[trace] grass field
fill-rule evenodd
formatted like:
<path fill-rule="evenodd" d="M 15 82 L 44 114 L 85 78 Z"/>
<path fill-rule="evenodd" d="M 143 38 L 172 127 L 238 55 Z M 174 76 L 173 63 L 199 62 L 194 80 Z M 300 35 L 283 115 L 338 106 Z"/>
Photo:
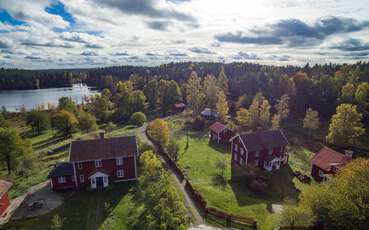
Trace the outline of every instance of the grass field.
<path fill-rule="evenodd" d="M 134 206 L 133 195 L 137 183 L 122 183 L 116 184 L 108 189 L 101 191 L 79 191 L 68 198 L 66 198 L 62 206 L 59 207 L 50 213 L 42 216 L 12 223 L 11 222 L 1 227 L 0 230 L 11 229 L 22 229 L 43 230 L 50 229 L 53 224 L 52 220 L 55 215 L 61 216 L 59 217 L 64 220 L 61 229 L 70 230 L 79 230 L 83 229 L 98 230 L 123 230 L 128 229 L 127 222 L 130 212 Z"/>
<path fill-rule="evenodd" d="M 266 194 L 256 194 L 249 189 L 246 184 L 239 180 L 235 179 L 242 175 L 242 169 L 238 167 L 232 167 L 230 163 L 231 161 L 230 147 L 226 147 L 209 144 L 208 132 L 189 132 L 189 146 L 187 150 L 185 148 L 187 139 L 183 131 L 184 125 L 183 119 L 177 116 L 167 119 L 171 125 L 172 134 L 178 137 L 180 148 L 180 156 L 179 165 L 190 180 L 195 188 L 201 192 L 207 201 L 209 205 L 229 212 L 247 217 L 252 217 L 256 219 L 261 229 L 271 229 L 278 223 L 278 215 L 272 214 L 268 211 L 273 203 L 281 204 L 288 198 L 296 201 L 301 190 L 308 186 L 301 183 L 292 176 L 292 170 L 299 170 L 308 173 L 310 169 L 309 161 L 313 153 L 302 147 L 294 145 L 290 145 L 289 150 L 290 156 L 289 160 L 290 164 L 282 169 L 271 174 L 270 185 Z M 214 166 L 219 159 L 229 163 L 224 173 L 224 182 L 217 179 L 221 171 Z"/>

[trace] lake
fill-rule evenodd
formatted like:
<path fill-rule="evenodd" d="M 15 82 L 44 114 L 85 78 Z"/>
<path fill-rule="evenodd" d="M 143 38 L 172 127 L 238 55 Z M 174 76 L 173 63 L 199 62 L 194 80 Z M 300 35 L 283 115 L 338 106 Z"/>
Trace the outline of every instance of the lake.
<path fill-rule="evenodd" d="M 71 87 L 55 88 L 40 89 L 30 90 L 0 90 L 0 107 L 4 106 L 9 111 L 18 111 L 23 105 L 28 110 L 32 110 L 35 106 L 43 104 L 47 108 L 48 103 L 51 103 L 57 105 L 58 101 L 61 97 L 69 97 L 77 103 L 81 103 L 84 96 L 89 96 L 94 95 L 99 92 L 95 89 L 81 84 L 76 84 Z"/>

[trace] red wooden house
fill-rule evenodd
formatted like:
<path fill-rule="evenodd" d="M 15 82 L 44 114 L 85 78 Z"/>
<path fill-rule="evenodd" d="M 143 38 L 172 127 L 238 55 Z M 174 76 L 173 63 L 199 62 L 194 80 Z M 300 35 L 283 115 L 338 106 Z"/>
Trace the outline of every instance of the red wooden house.
<path fill-rule="evenodd" d="M 183 103 L 175 103 L 172 108 L 172 112 L 175 113 L 179 113 L 183 112 L 186 108 L 186 105 Z"/>
<path fill-rule="evenodd" d="M 10 204 L 10 200 L 8 194 L 8 190 L 11 188 L 12 184 L 11 182 L 4 180 L 0 179 L 0 216 L 2 216 L 6 214 L 6 211 Z"/>
<path fill-rule="evenodd" d="M 219 144 L 229 144 L 230 142 L 231 137 L 232 139 L 233 134 L 232 130 L 231 130 L 223 124 L 219 122 L 215 122 L 209 127 L 210 131 L 210 141 L 213 141 Z"/>
<path fill-rule="evenodd" d="M 319 182 L 326 180 L 330 175 L 334 175 L 337 171 L 340 168 L 344 166 L 351 160 L 352 160 L 352 153 L 349 152 L 345 154 L 340 153 L 334 150 L 324 146 L 312 159 L 311 161 L 312 167 L 311 174 L 314 179 Z"/>
<path fill-rule="evenodd" d="M 97 188 L 104 188 L 115 182 L 128 181 L 137 179 L 137 170 L 136 159 L 138 155 L 138 150 L 135 136 L 108 138 L 104 138 L 103 133 L 100 139 L 72 141 L 70 149 L 70 156 L 69 163 L 58 164 L 49 175 L 52 182 L 51 187 L 56 190 L 70 188 L 79 188 L 90 187 L 94 189 Z"/>
<path fill-rule="evenodd" d="M 288 155 L 286 152 L 286 147 L 288 142 L 284 134 L 280 131 L 261 131 L 263 132 L 247 133 L 234 136 L 231 140 L 232 157 L 232 161 L 240 165 L 253 165 L 259 167 L 268 171 L 278 170 L 282 165 L 288 163 Z"/>

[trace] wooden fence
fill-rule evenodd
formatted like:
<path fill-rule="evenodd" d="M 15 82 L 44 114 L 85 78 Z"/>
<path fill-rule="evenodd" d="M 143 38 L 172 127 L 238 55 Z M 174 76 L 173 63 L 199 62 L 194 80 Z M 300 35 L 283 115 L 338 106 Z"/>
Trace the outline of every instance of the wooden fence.
<path fill-rule="evenodd" d="M 166 162 L 167 166 L 171 168 L 181 182 L 185 181 L 185 189 L 196 206 L 201 210 L 205 217 L 209 217 L 209 218 L 221 220 L 220 224 L 225 225 L 228 227 L 237 227 L 243 229 L 257 229 L 257 221 L 252 218 L 243 217 L 231 214 L 213 207 L 208 207 L 207 202 L 199 191 L 195 190 L 189 180 L 186 179 L 185 176 L 181 170 L 177 165 L 171 158 L 161 144 L 152 139 L 146 129 L 146 134 L 149 139 L 155 146 L 157 153 L 159 153 Z"/>

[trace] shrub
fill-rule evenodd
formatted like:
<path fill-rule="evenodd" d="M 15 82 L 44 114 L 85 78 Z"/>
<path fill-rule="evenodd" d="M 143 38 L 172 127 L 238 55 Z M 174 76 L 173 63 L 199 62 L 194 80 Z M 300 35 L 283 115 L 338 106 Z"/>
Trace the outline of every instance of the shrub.
<path fill-rule="evenodd" d="M 131 117 L 129 122 L 133 125 L 138 126 L 138 127 L 143 125 L 147 120 L 147 119 L 144 113 L 140 112 L 137 112 L 133 113 Z"/>
<path fill-rule="evenodd" d="M 205 120 L 200 116 L 198 116 L 193 120 L 192 125 L 193 129 L 197 131 L 200 131 L 204 129 L 205 125 Z"/>
<path fill-rule="evenodd" d="M 107 133 L 110 132 L 111 132 L 117 128 L 117 127 L 114 123 L 110 122 L 108 122 L 105 127 L 104 129 Z"/>

